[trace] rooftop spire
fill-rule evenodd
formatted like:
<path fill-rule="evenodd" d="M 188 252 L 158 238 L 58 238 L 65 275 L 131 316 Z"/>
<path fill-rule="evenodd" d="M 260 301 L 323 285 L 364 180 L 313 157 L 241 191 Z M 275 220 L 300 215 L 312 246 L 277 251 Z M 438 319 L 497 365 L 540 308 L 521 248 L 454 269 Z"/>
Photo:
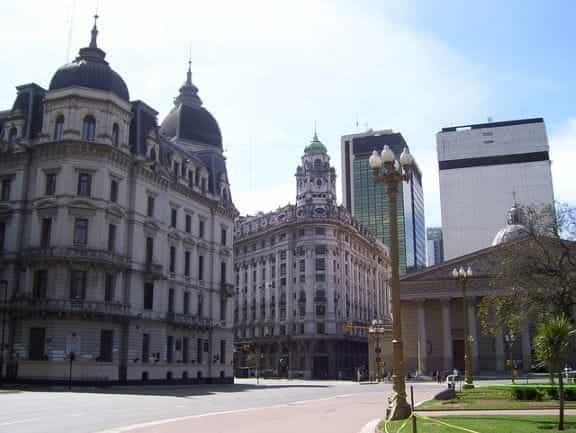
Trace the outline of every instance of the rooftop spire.
<path fill-rule="evenodd" d="M 97 25 L 97 21 L 99 17 L 97 11 L 94 16 L 94 25 L 91 32 L 91 40 L 89 46 L 91 48 L 97 48 L 97 38 L 98 32 Z"/>
<path fill-rule="evenodd" d="M 180 95 L 175 99 L 176 104 L 182 103 L 183 105 L 194 106 L 199 106 L 203 104 L 197 93 L 198 91 L 197 87 L 192 83 L 191 60 L 191 54 L 190 52 L 188 63 L 187 77 L 185 83 L 181 86 L 180 91 Z"/>
<path fill-rule="evenodd" d="M 98 12 L 98 7 L 96 10 L 94 17 L 94 23 L 93 27 L 91 31 L 91 38 L 89 46 L 84 48 L 80 48 L 79 55 L 75 61 L 83 60 L 88 61 L 102 63 L 106 63 L 104 59 L 106 53 L 97 46 L 97 37 L 98 33 L 97 22 L 99 17 Z"/>
<path fill-rule="evenodd" d="M 187 86 L 191 86 L 192 85 L 192 81 L 191 76 L 192 76 L 191 67 L 191 60 L 190 57 L 188 63 L 188 67 L 186 83 Z"/>

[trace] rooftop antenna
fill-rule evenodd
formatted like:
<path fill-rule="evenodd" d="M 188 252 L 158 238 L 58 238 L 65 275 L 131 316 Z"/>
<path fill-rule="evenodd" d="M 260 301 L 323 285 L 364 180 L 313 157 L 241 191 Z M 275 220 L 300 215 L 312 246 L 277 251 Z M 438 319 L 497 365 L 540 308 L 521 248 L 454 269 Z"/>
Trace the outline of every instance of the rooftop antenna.
<path fill-rule="evenodd" d="M 512 191 L 513 199 L 513 204 L 516 205 L 517 205 L 516 192 L 515 190 Z"/>
<path fill-rule="evenodd" d="M 355 121 L 355 125 L 357 131 L 359 128 L 358 112 L 357 114 L 356 112 Z"/>
<path fill-rule="evenodd" d="M 68 35 L 66 51 L 66 57 L 65 61 L 67 64 L 70 60 L 70 57 L 71 43 L 73 35 L 73 28 L 75 13 L 76 0 L 73 0 L 71 4 L 70 10 L 69 23 Z"/>

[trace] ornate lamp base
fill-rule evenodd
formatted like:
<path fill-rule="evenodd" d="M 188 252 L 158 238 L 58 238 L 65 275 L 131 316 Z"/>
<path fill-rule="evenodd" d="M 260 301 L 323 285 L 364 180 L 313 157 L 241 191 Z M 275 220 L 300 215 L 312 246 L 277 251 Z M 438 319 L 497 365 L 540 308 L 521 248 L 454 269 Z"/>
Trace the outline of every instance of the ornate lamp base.
<path fill-rule="evenodd" d="M 410 417 L 412 410 L 410 406 L 407 402 L 405 398 L 398 399 L 398 394 L 394 393 L 389 399 L 389 404 L 387 408 L 386 417 L 389 420 L 401 420 Z"/>

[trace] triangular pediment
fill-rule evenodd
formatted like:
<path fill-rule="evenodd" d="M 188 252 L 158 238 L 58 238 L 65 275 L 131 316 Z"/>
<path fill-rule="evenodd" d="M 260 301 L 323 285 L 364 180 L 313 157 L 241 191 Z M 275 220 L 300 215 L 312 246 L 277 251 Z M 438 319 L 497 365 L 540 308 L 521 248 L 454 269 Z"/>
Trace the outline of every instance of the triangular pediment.
<path fill-rule="evenodd" d="M 480 250 L 452 259 L 441 264 L 430 267 L 418 272 L 408 274 L 401 277 L 401 282 L 443 280 L 451 279 L 451 273 L 453 269 L 462 267 L 466 269 L 469 265 L 474 271 L 475 276 L 480 277 L 492 277 L 498 273 L 498 260 L 497 256 L 501 246 L 493 246 Z"/>

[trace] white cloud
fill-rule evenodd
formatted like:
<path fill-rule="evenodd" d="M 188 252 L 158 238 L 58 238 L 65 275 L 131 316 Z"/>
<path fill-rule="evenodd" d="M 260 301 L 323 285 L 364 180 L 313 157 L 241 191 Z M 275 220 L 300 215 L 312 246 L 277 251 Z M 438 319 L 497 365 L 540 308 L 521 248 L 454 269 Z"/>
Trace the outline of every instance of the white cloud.
<path fill-rule="evenodd" d="M 355 131 L 356 120 L 375 129 L 393 128 L 404 134 L 423 172 L 429 224 L 439 224 L 438 180 L 435 147 L 435 134 L 442 126 L 474 120 L 484 111 L 490 90 L 482 83 L 483 70 L 439 40 L 404 25 L 401 18 L 405 2 L 383 2 L 265 1 L 121 1 L 100 0 L 99 44 L 107 52 L 110 63 L 126 80 L 133 99 L 142 99 L 165 115 L 184 78 L 189 45 L 192 41 L 193 78 L 207 107 L 219 121 L 224 136 L 234 197 L 240 212 L 266 211 L 294 199 L 293 176 L 304 147 L 310 140 L 315 119 L 322 140 L 328 148 L 334 165 L 340 175 L 339 135 Z M 43 2 L 21 0 L 0 4 L 0 16 L 9 17 L 2 25 L 3 40 L 13 42 L 4 46 L 0 108 L 10 107 L 15 94 L 12 86 L 32 81 L 47 87 L 51 74 L 63 63 L 67 43 L 70 0 Z M 75 22 L 71 48 L 72 57 L 89 39 L 94 3 L 77 1 Z"/>

